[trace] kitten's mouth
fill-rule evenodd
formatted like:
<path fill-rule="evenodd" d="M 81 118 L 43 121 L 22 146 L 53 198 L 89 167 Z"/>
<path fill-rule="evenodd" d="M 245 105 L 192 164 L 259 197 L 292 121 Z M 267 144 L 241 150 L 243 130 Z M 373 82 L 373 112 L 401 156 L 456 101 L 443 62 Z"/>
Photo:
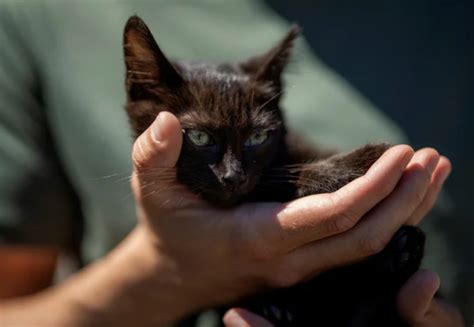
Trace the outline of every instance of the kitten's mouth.
<path fill-rule="evenodd" d="M 236 206 L 245 201 L 247 196 L 252 193 L 260 178 L 254 177 L 256 178 L 248 179 L 239 184 L 236 183 L 232 184 L 225 184 L 223 181 L 219 180 L 211 187 L 204 185 L 195 185 L 192 189 L 196 194 L 200 195 L 201 198 L 215 206 L 225 208 Z"/>
<path fill-rule="evenodd" d="M 222 191 L 223 192 L 213 193 L 202 193 L 202 197 L 207 201 L 218 207 L 227 208 L 235 206 L 241 203 L 243 198 L 244 194 L 230 192 L 226 192 Z"/>
<path fill-rule="evenodd" d="M 241 203 L 243 195 L 242 194 L 234 193 L 226 193 L 221 200 L 219 205 L 223 207 L 231 207 L 239 204 L 240 203 Z"/>
<path fill-rule="evenodd" d="M 235 206 L 241 203 L 246 195 L 252 191 L 250 187 L 243 188 L 223 187 L 222 189 L 216 192 L 206 192 L 202 193 L 203 198 L 208 201 L 217 206 L 226 208 L 230 207 Z"/>

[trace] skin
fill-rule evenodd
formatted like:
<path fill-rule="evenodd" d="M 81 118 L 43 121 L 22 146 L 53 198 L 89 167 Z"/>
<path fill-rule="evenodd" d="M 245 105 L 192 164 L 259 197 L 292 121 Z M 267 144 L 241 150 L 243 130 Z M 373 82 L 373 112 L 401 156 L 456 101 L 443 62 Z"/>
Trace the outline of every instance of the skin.
<path fill-rule="evenodd" d="M 138 224 L 123 242 L 101 260 L 92 264 L 61 284 L 27 297 L 10 299 L 0 303 L 0 316 L 3 325 L 70 326 L 91 326 L 166 325 L 196 310 L 230 301 L 267 286 L 290 286 L 308 277 L 336 266 L 360 260 L 381 250 L 400 226 L 409 222 L 418 222 L 430 207 L 450 170 L 449 161 L 430 148 L 416 152 L 406 145 L 396 146 L 387 151 L 366 174 L 334 193 L 314 195 L 286 203 L 272 203 L 246 204 L 231 210 L 217 209 L 202 201 L 174 181 L 175 168 L 182 142 L 181 126 L 171 113 L 163 112 L 135 143 L 132 156 L 134 164 L 132 186 L 137 205 Z M 419 307 L 426 309 L 420 296 Z M 250 326 L 258 326 L 263 320 L 258 320 Z M 150 192 L 151 182 L 156 192 Z"/>
<path fill-rule="evenodd" d="M 429 270 L 420 270 L 410 278 L 400 291 L 397 300 L 397 304 L 400 315 L 413 327 L 449 327 L 464 326 L 463 320 L 458 310 L 453 306 L 445 301 L 433 297 L 440 285 L 439 277 L 433 272 Z M 261 317 L 241 308 L 235 308 L 228 311 L 224 317 L 224 322 L 227 327 L 271 327 L 273 325 Z"/>

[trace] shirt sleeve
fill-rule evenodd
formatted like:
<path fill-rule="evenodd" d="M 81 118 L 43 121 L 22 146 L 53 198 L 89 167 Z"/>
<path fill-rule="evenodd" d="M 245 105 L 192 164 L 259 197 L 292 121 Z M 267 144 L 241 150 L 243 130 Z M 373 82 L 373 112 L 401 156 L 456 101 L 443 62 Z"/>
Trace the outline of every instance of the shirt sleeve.
<path fill-rule="evenodd" d="M 41 75 L 35 64 L 35 57 L 22 33 L 19 14 L 7 6 L 0 4 L 0 209 L 0 243 L 13 243 L 55 245 L 63 247 L 71 247 L 76 243 L 80 234 L 80 206 L 55 154 L 54 145 L 49 134 L 45 113 L 45 103 L 41 93 Z"/>

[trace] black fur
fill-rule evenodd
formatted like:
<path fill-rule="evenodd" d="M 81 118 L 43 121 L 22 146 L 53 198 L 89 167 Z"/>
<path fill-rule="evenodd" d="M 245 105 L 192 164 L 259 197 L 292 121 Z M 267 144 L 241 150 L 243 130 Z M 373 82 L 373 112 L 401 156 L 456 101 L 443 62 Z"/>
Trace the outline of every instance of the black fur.
<path fill-rule="evenodd" d="M 133 131 L 137 137 L 149 126 L 161 110 L 170 111 L 177 116 L 184 130 L 184 141 L 177 168 L 177 176 L 179 181 L 216 206 L 227 207 L 250 201 L 286 201 L 316 193 L 332 192 L 365 173 L 387 148 L 388 144 L 371 144 L 345 154 L 336 154 L 307 145 L 294 134 L 288 131 L 279 104 L 282 93 L 282 72 L 287 63 L 299 29 L 295 27 L 269 51 L 241 63 L 233 64 L 182 63 L 169 61 L 157 45 L 151 33 L 141 19 L 135 16 L 127 22 L 124 33 L 124 49 L 127 72 L 126 81 L 128 97 L 127 110 Z M 278 326 L 403 326 L 396 312 L 394 300 L 401 285 L 418 269 L 422 256 L 424 241 L 424 234 L 416 227 L 402 227 L 382 252 L 361 263 L 329 271 L 297 286 L 255 296 L 240 304 L 267 318 Z M 197 142 L 193 135 L 199 135 Z"/>

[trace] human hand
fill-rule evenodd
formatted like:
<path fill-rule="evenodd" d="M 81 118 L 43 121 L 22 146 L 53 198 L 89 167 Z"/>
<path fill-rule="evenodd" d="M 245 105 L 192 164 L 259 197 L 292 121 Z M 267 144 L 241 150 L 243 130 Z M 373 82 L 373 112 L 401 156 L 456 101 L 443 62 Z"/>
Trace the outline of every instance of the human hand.
<path fill-rule="evenodd" d="M 434 296 L 440 285 L 439 277 L 431 271 L 427 270 L 418 270 L 406 283 L 399 292 L 397 300 L 398 311 L 400 315 L 410 326 L 417 327 L 463 327 L 464 323 L 458 309 L 445 301 Z M 247 310 L 239 308 L 235 308 L 228 311 L 224 317 L 224 322 L 227 327 L 269 327 L 273 325 L 263 318 Z"/>
<path fill-rule="evenodd" d="M 419 151 L 415 156 L 409 146 L 396 146 L 387 151 L 366 174 L 334 193 L 313 195 L 283 204 L 277 203 L 246 204 L 231 210 L 215 209 L 202 201 L 177 183 L 175 165 L 180 152 L 182 137 L 178 121 L 171 114 L 162 113 L 145 133 L 135 143 L 133 152 L 134 164 L 132 186 L 137 203 L 138 225 L 123 242 L 102 259 L 90 265 L 64 282 L 40 295 L 0 306 L 3 321 L 11 321 L 18 325 L 30 325 L 41 321 L 43 325 L 93 326 L 112 325 L 116 326 L 137 325 L 161 325 L 168 324 L 200 308 L 231 301 L 267 286 L 274 287 L 289 286 L 328 269 L 362 259 L 381 250 L 401 225 L 419 220 L 437 194 L 435 184 L 444 179 L 448 171 L 437 153 L 430 150 Z M 28 308 L 28 315 L 18 314 Z"/>
<path fill-rule="evenodd" d="M 463 326 L 462 318 L 457 309 L 453 306 L 438 298 L 434 298 L 434 295 L 438 289 L 439 285 L 439 279 L 436 274 L 430 271 L 420 270 L 410 278 L 400 291 L 397 302 L 399 312 L 402 317 L 413 326 Z M 407 221 L 406 224 L 418 224 L 423 217 L 432 207 L 443 184 L 451 169 L 450 161 L 446 158 L 438 155 L 433 149 L 422 149 L 415 154 L 410 165 L 421 162 L 430 163 L 427 165 L 436 166 L 431 178 L 430 185 L 423 199 Z M 228 311 L 224 318 L 225 326 L 248 326 L 261 327 L 272 326 L 272 324 L 261 317 L 241 308 L 235 308 Z"/>
<path fill-rule="evenodd" d="M 412 326 L 417 327 L 451 327 L 464 326 L 463 318 L 457 308 L 443 300 L 434 296 L 438 290 L 440 285 L 440 279 L 435 273 L 429 270 L 419 270 L 407 281 L 400 291 L 397 298 L 397 305 L 400 316 Z"/>
<path fill-rule="evenodd" d="M 217 209 L 202 201 L 177 183 L 175 166 L 180 152 L 182 138 L 180 124 L 172 114 L 163 112 L 150 127 L 136 141 L 133 152 L 134 170 L 132 184 L 138 208 L 139 224 L 137 228 L 148 242 L 153 244 L 156 271 L 166 272 L 167 280 L 157 283 L 173 291 L 174 296 L 166 301 L 176 304 L 175 316 L 181 316 L 203 307 L 229 302 L 265 287 L 280 287 L 289 286 L 328 269 L 359 260 L 378 252 L 385 246 L 398 228 L 410 221 L 418 221 L 437 194 L 431 176 L 445 177 L 450 172 L 440 167 L 440 156 L 433 150 L 421 150 L 415 155 L 409 146 L 396 146 L 387 151 L 366 174 L 334 193 L 313 195 L 283 204 L 275 203 L 246 204 L 230 210 Z"/>

